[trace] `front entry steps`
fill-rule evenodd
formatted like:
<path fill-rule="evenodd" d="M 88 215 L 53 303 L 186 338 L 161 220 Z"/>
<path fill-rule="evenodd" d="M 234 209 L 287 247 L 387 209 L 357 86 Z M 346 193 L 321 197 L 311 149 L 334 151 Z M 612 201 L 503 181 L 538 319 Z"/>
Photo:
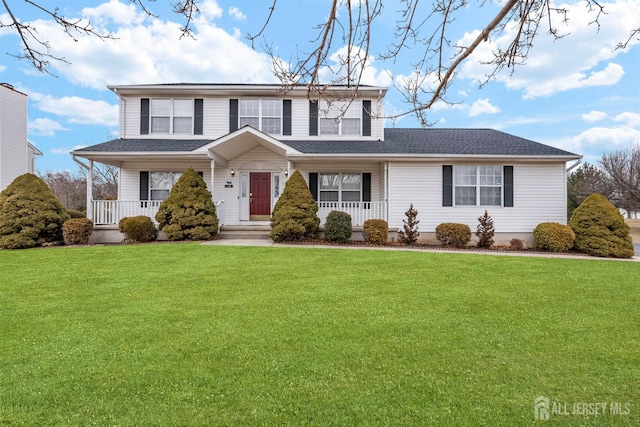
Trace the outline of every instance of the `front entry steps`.
<path fill-rule="evenodd" d="M 262 240 L 260 239 L 271 240 L 269 234 L 272 228 L 268 225 L 223 225 L 218 233 L 218 238 L 223 239 L 255 239 Z"/>

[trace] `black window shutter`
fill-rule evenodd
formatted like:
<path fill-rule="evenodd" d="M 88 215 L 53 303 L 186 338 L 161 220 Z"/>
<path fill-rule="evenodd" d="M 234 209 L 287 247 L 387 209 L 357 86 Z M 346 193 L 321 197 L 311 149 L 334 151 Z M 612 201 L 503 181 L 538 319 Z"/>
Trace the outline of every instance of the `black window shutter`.
<path fill-rule="evenodd" d="M 513 192 L 514 194 L 513 183 L 513 166 L 503 166 L 504 184 L 504 207 L 513 207 L 514 205 Z"/>
<path fill-rule="evenodd" d="M 443 190 L 442 203 L 443 206 L 453 206 L 453 165 L 443 165 L 443 185 L 442 192 Z"/>
<path fill-rule="evenodd" d="M 362 106 L 362 136 L 371 136 L 371 114 L 370 116 L 371 108 L 371 100 L 364 100 Z"/>
<path fill-rule="evenodd" d="M 371 202 L 371 173 L 363 173 L 362 176 L 362 201 L 365 202 Z"/>
<path fill-rule="evenodd" d="M 203 178 L 203 171 L 199 171 L 197 172 L 199 176 Z"/>
<path fill-rule="evenodd" d="M 194 135 L 203 135 L 203 99 L 195 99 L 194 106 Z"/>
<path fill-rule="evenodd" d="M 310 173 L 309 174 L 309 188 L 314 200 L 318 201 L 318 173 L 316 172 L 312 172 Z"/>
<path fill-rule="evenodd" d="M 318 136 L 318 100 L 309 100 L 309 136 Z"/>
<path fill-rule="evenodd" d="M 230 99 L 230 105 L 229 128 L 229 132 L 232 132 L 238 129 L 238 113 L 239 115 L 238 108 L 238 99 Z"/>
<path fill-rule="evenodd" d="M 147 171 L 140 171 L 140 200 L 149 200 L 149 172 Z"/>
<path fill-rule="evenodd" d="M 283 100 L 283 129 L 282 134 L 288 136 L 292 135 L 292 100 Z"/>
<path fill-rule="evenodd" d="M 150 111 L 149 100 L 148 98 L 142 98 L 141 101 L 140 125 L 140 134 L 143 135 L 149 134 Z"/>

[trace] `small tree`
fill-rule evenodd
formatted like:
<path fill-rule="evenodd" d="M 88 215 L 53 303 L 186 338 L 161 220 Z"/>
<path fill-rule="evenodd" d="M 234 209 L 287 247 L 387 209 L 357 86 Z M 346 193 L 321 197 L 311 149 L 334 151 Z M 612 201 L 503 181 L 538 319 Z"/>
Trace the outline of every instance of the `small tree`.
<path fill-rule="evenodd" d="M 475 234 L 479 239 L 477 243 L 477 248 L 487 248 L 491 247 L 494 243 L 493 237 L 495 235 L 493 219 L 489 216 L 487 210 L 485 210 L 484 214 L 478 218 L 478 222 L 477 228 Z"/>
<path fill-rule="evenodd" d="M 568 224 L 575 234 L 574 248 L 590 255 L 602 257 L 631 258 L 634 254 L 634 249 L 630 235 L 630 230 L 617 208 L 603 196 L 599 194 L 592 194 L 575 210 Z"/>
<path fill-rule="evenodd" d="M 406 220 L 403 220 L 403 231 L 399 231 L 398 235 L 400 242 L 410 245 L 412 245 L 416 243 L 419 237 L 418 228 L 419 221 L 417 219 L 418 212 L 411 203 L 409 209 L 405 212 Z"/>
<path fill-rule="evenodd" d="M 69 217 L 64 206 L 43 180 L 30 172 L 17 177 L 5 190 L 0 193 L 0 247 L 10 249 L 17 249 L 34 247 L 49 242 L 63 241 L 62 225 Z"/>
<path fill-rule="evenodd" d="M 216 234 L 218 229 L 218 221 L 215 205 L 212 200 L 212 196 L 203 179 L 191 166 L 182 175 L 172 188 L 168 198 L 162 202 L 155 217 L 159 225 L 159 229 L 165 233 L 170 240 L 207 240 Z"/>
<path fill-rule="evenodd" d="M 299 240 L 306 236 L 313 236 L 318 229 L 320 221 L 317 215 L 318 207 L 301 173 L 296 169 L 286 183 L 282 193 L 275 205 L 272 213 L 271 222 L 272 229 L 270 236 L 275 242 L 291 240 Z"/>

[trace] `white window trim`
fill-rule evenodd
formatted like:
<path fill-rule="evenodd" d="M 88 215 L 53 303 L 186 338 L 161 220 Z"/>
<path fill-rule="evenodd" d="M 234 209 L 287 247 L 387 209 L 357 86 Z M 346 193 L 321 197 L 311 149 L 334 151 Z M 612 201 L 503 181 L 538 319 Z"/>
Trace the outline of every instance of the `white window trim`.
<path fill-rule="evenodd" d="M 174 134 L 174 118 L 185 118 L 190 116 L 178 116 L 174 115 L 174 100 L 182 100 L 191 101 L 191 127 L 190 132 L 180 133 L 176 135 L 193 135 L 194 131 L 195 113 L 195 99 L 191 98 L 150 98 L 149 119 L 149 134 L 164 135 L 170 134 Z M 159 115 L 152 115 L 152 105 L 153 101 L 157 101 L 159 100 L 168 100 L 170 103 L 170 109 L 169 116 Z M 169 133 L 161 132 L 153 132 L 153 117 L 169 117 Z"/>
<path fill-rule="evenodd" d="M 504 166 L 500 165 L 484 164 L 462 164 L 453 166 L 453 205 L 462 207 L 475 206 L 498 207 L 503 207 L 504 203 Z M 500 185 L 482 185 L 480 179 L 481 175 L 480 173 L 481 167 L 494 167 L 500 170 Z M 459 184 L 456 182 L 457 178 L 457 170 L 461 167 L 476 167 L 476 181 L 475 185 Z M 456 203 L 457 198 L 456 195 L 458 187 L 475 187 L 476 202 L 472 205 L 468 204 L 460 204 Z M 486 204 L 481 204 L 481 188 L 500 188 L 500 203 L 488 205 Z"/>
<path fill-rule="evenodd" d="M 361 203 L 363 196 L 363 173 L 336 172 L 318 172 L 318 201 L 324 203 Z M 354 189 L 343 189 L 343 181 L 342 177 L 345 175 L 356 175 L 360 176 L 360 180 L 358 192 L 359 192 L 359 200 L 355 201 L 346 201 L 342 199 L 343 191 L 357 191 Z M 338 175 L 338 189 L 326 189 L 324 191 L 321 187 L 323 175 Z M 338 192 L 338 200 L 322 200 L 322 192 L 334 192 L 336 191 Z"/>
<path fill-rule="evenodd" d="M 173 187 L 180 177 L 183 172 L 171 171 L 149 171 L 149 178 L 148 201 L 162 201 L 166 199 L 156 199 L 152 198 L 152 191 L 157 190 L 168 190 L 170 194 Z M 155 173 L 166 173 L 171 174 L 171 185 L 169 189 L 164 188 L 160 188 L 152 187 L 153 179 L 151 175 Z"/>
<path fill-rule="evenodd" d="M 321 136 L 362 136 L 363 117 L 362 116 L 362 100 L 354 100 L 345 105 L 347 103 L 337 101 L 332 104 L 325 100 L 321 100 L 319 105 L 318 124 L 318 134 Z M 343 119 L 357 119 L 359 123 L 359 129 L 357 133 L 351 133 L 345 134 L 343 131 Z M 322 133 L 322 120 L 332 120 L 338 123 L 338 133 Z"/>
<path fill-rule="evenodd" d="M 257 116 L 252 116 L 242 115 L 242 102 L 251 101 L 258 101 L 258 130 L 267 133 L 271 135 L 282 135 L 284 123 L 283 122 L 284 108 L 282 104 L 283 99 L 259 98 L 242 98 L 238 100 L 238 128 L 242 127 L 241 122 L 242 118 L 254 118 Z M 270 115 L 265 115 L 263 112 L 263 101 L 275 101 L 280 103 L 280 116 Z M 279 133 L 266 132 L 263 128 L 263 119 L 275 119 L 279 119 L 280 129 Z"/>

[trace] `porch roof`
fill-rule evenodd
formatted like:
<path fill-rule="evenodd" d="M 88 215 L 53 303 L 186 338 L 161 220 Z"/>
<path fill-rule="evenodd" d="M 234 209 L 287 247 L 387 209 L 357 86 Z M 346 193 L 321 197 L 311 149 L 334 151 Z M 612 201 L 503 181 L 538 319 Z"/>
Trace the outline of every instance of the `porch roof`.
<path fill-rule="evenodd" d="M 464 158 L 492 157 L 499 158 L 528 158 L 562 160 L 568 161 L 581 158 L 581 156 L 567 151 L 492 129 L 387 128 L 384 132 L 385 138 L 377 141 L 344 139 L 343 140 L 307 139 L 301 140 L 277 139 L 250 128 L 246 127 L 216 140 L 206 139 L 162 139 L 158 138 L 116 139 L 92 146 L 72 151 L 73 155 L 109 162 L 127 158 L 145 156 L 183 158 L 204 156 L 208 153 L 224 164 L 230 159 L 255 146 L 261 145 L 285 157 L 294 158 L 367 158 L 372 159 L 399 158 L 423 159 L 449 157 Z"/>

